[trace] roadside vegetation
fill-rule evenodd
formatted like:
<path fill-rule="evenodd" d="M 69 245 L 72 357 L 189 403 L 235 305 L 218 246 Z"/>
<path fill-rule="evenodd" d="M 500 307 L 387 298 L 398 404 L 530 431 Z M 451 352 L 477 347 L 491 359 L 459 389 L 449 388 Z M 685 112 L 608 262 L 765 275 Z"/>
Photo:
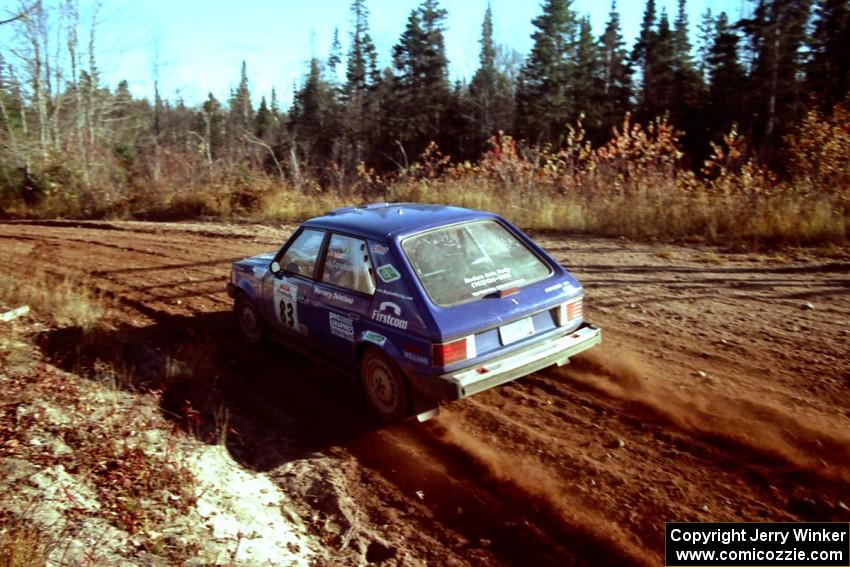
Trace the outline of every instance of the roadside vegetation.
<path fill-rule="evenodd" d="M 90 218 L 185 219 L 204 217 L 297 221 L 340 206 L 380 201 L 434 202 L 497 211 L 526 228 L 639 238 L 692 240 L 729 245 L 840 245 L 850 240 L 850 111 L 844 103 L 826 116 L 812 109 L 786 138 L 786 173 L 782 178 L 747 155 L 747 142 L 735 129 L 712 147 L 712 153 L 698 173 L 685 167 L 680 132 L 666 119 L 658 119 L 646 125 L 635 123 L 628 116 L 606 144 L 593 148 L 580 122 L 570 129 L 563 148 L 529 148 L 505 134 L 490 138 L 490 149 L 476 161 L 452 162 L 434 142 L 411 166 L 384 176 L 362 166 L 346 189 L 325 189 L 314 179 L 297 184 L 258 172 L 234 172 L 223 165 L 186 183 L 163 182 L 151 190 L 113 198 L 105 204 L 95 195 L 55 191 L 31 207 L 16 199 L 6 203 L 5 215 L 21 218 L 86 217 Z M 84 308 L 59 300 L 64 309 Z M 62 294 L 62 284 L 53 293 Z M 187 172 L 175 172 L 179 179 Z"/>

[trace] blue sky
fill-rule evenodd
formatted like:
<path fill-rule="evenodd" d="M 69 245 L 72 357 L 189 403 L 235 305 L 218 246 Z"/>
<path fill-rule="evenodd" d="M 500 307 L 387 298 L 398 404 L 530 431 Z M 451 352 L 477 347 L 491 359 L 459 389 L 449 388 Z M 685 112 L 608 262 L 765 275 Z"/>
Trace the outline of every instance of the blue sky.
<path fill-rule="evenodd" d="M 150 97 L 153 91 L 154 63 L 158 58 L 161 95 L 173 101 L 180 94 L 189 106 L 201 103 L 209 91 L 222 101 L 239 81 L 241 60 L 246 61 L 251 91 L 256 101 L 275 87 L 284 107 L 288 106 L 294 85 L 301 82 L 311 55 L 326 59 L 337 26 L 344 53 L 347 49 L 350 26 L 350 0 L 244 0 L 240 2 L 211 0 L 103 0 L 98 15 L 99 22 L 95 38 L 97 59 L 104 81 L 112 88 L 120 79 L 128 79 L 133 94 Z M 477 67 L 481 24 L 488 0 L 441 0 L 440 5 L 448 11 L 446 42 L 452 80 L 470 78 Z M 541 13 L 539 0 L 489 0 L 493 8 L 495 40 L 525 56 L 531 48 L 532 19 Z M 410 10 L 420 3 L 416 0 L 367 0 L 370 28 L 383 66 L 389 64 L 391 50 L 402 32 Z M 709 6 L 715 14 L 725 9 L 734 21 L 749 7 L 745 0 L 688 0 L 692 41 L 695 41 L 699 15 Z M 620 0 L 617 5 L 628 47 L 638 31 L 645 4 L 644 0 Z M 590 16 L 596 35 L 602 33 L 610 8 L 610 0 L 574 0 L 573 10 Z M 80 0 L 82 20 L 86 29 L 83 40 L 87 40 L 92 2 Z M 676 12 L 676 0 L 656 0 L 660 10 L 665 6 L 672 19 Z M 20 3 L 0 0 L 0 19 Z M 9 28 L 0 32 L 0 46 L 9 46 Z"/>

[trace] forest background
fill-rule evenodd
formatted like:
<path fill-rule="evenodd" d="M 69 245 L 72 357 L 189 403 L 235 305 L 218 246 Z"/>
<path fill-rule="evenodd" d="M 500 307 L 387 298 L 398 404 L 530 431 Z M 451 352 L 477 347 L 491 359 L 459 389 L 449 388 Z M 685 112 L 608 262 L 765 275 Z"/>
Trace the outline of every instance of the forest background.
<path fill-rule="evenodd" d="M 9 14 L 0 25 L 14 30 L 13 46 L 0 52 L 0 218 L 38 217 L 179 219 L 206 217 L 299 220 L 340 205 L 387 200 L 448 203 L 498 211 L 525 227 L 644 238 L 687 239 L 730 244 L 844 245 L 850 233 L 850 0 L 756 0 L 739 20 L 706 11 L 695 27 L 688 20 L 686 0 L 680 0 L 672 17 L 648 0 L 634 44 L 626 46 L 615 2 L 603 30 L 596 31 L 568 0 L 544 0 L 533 23 L 532 48 L 524 57 L 495 42 L 491 8 L 481 15 L 479 66 L 469 81 L 451 81 L 445 45 L 446 10 L 435 0 L 425 0 L 412 10 L 384 68 L 370 33 L 367 0 L 352 0 L 348 38 L 336 33 L 327 58 L 314 57 L 286 109 L 275 91 L 252 97 L 247 65 L 233 71 L 238 82 L 225 101 L 211 95 L 195 104 L 162 96 L 156 69 L 152 99 L 132 95 L 127 82 L 105 85 L 96 59 L 98 20 L 82 21 L 77 0 L 35 1 Z"/>

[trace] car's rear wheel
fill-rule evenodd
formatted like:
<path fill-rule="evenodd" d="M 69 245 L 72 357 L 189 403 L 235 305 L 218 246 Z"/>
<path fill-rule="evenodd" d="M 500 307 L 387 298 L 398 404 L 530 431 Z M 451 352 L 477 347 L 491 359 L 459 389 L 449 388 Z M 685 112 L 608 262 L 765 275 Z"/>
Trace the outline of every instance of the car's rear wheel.
<path fill-rule="evenodd" d="M 410 398 L 406 381 L 401 372 L 393 361 L 383 353 L 371 347 L 363 357 L 361 364 L 361 382 L 368 402 L 373 411 L 384 421 L 389 423 L 399 421 L 409 416 L 410 412 Z"/>
<path fill-rule="evenodd" d="M 263 324 L 255 305 L 245 295 L 239 294 L 235 301 L 234 309 L 240 333 L 244 341 L 250 344 L 257 344 L 262 340 L 264 332 Z"/>

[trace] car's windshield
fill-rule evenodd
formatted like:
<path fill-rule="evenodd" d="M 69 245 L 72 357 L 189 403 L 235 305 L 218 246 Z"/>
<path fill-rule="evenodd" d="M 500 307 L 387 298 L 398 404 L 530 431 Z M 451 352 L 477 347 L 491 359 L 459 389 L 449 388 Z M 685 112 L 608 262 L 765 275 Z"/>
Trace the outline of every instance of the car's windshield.
<path fill-rule="evenodd" d="M 453 305 L 469 301 L 499 290 L 526 285 L 546 277 L 552 272 L 545 263 L 504 227 L 494 220 L 482 220 L 453 225 L 410 236 L 402 241 L 402 247 L 423 286 L 433 302 L 441 306 Z"/>

